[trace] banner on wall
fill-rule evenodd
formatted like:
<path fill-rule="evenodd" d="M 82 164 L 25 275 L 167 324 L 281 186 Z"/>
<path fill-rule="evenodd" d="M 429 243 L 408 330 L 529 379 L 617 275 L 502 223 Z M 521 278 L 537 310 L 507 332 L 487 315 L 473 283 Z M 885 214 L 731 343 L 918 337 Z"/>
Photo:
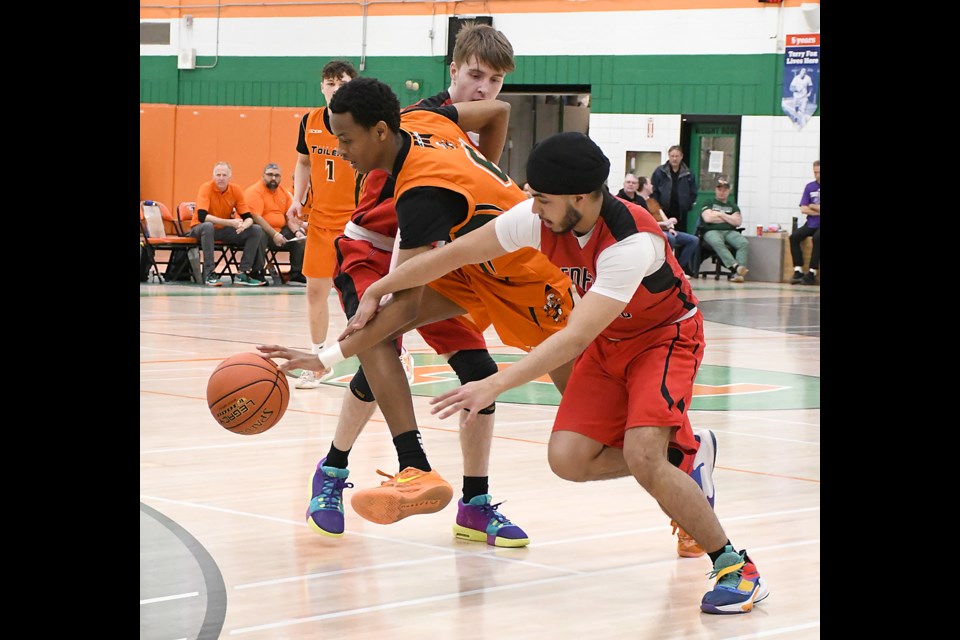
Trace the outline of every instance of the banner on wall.
<path fill-rule="evenodd" d="M 798 129 L 802 129 L 815 112 L 818 106 L 820 34 L 795 34 L 786 36 L 785 43 L 784 70 L 782 96 L 782 110 L 788 116 Z"/>

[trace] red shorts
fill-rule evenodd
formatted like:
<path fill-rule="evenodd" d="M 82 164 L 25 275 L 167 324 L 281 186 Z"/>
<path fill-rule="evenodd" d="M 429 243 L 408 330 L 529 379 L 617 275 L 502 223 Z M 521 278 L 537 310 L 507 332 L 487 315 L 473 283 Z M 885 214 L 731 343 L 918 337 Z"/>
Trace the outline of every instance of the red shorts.
<path fill-rule="evenodd" d="M 704 353 L 703 317 L 699 310 L 694 316 L 681 322 L 647 331 L 634 338 L 612 341 L 600 336 L 593 340 L 577 360 L 560 403 L 553 430 L 577 432 L 613 448 L 623 448 L 626 429 L 647 426 L 676 428 L 670 442 L 685 454 L 685 466 L 689 466 L 698 447 L 694 438 L 688 414 L 693 395 L 693 384 Z M 603 411 L 598 411 L 598 401 L 602 403 Z"/>
<path fill-rule="evenodd" d="M 571 280 L 558 269 L 544 274 L 543 280 L 525 283 L 505 282 L 486 275 L 478 268 L 469 265 L 452 272 L 433 282 L 429 286 L 466 310 L 470 316 L 466 319 L 482 332 L 492 324 L 505 344 L 528 351 L 564 327 L 575 303 Z"/>
<path fill-rule="evenodd" d="M 367 241 L 354 239 L 341 235 L 334 243 L 338 263 L 334 281 L 345 315 L 349 318 L 355 314 L 361 297 L 369 286 L 388 273 L 392 253 L 377 248 Z M 482 333 L 464 323 L 458 318 L 451 318 L 422 326 L 417 329 L 424 340 L 437 354 L 446 354 L 462 350 L 487 349 Z"/>

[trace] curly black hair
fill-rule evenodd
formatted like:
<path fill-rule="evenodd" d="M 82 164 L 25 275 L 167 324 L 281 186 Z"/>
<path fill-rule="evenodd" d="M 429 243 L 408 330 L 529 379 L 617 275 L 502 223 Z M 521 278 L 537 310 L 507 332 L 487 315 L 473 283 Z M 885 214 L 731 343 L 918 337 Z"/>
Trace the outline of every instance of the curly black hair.
<path fill-rule="evenodd" d="M 389 86 L 374 78 L 364 77 L 352 80 L 342 85 L 335 93 L 328 106 L 329 110 L 335 114 L 350 113 L 356 123 L 368 129 L 373 127 L 380 121 L 384 121 L 393 132 L 400 132 L 400 104 L 396 95 Z"/>

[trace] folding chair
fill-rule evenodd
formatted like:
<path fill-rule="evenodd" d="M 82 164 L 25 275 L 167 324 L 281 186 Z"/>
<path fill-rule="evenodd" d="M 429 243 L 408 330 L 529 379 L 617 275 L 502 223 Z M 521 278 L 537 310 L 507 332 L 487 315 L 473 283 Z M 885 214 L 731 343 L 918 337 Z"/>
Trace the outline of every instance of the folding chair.
<path fill-rule="evenodd" d="M 219 276 L 228 275 L 233 283 L 235 275 L 239 273 L 239 262 L 237 254 L 243 248 L 218 241 L 215 241 L 215 262 L 211 273 Z M 182 235 L 187 236 L 193 224 L 196 208 L 196 202 L 181 202 L 177 208 L 178 227 Z M 199 244 L 199 238 L 193 238 Z"/>
<path fill-rule="evenodd" d="M 177 220 L 163 203 L 148 200 L 140 202 L 140 226 L 150 263 L 148 279 L 155 277 L 159 283 L 178 280 L 182 274 L 188 274 L 193 281 L 200 283 L 202 275 L 199 270 L 199 242 L 192 238 L 182 236 Z M 157 255 L 161 251 L 166 253 L 165 259 L 163 254 Z M 161 273 L 161 265 L 167 268 Z"/>

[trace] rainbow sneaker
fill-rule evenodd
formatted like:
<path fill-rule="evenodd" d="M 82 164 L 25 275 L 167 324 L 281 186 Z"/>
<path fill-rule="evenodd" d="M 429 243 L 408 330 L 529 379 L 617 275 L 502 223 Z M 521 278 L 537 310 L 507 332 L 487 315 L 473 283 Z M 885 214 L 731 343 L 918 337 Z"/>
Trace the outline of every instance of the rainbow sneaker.
<path fill-rule="evenodd" d="M 407 467 L 394 477 L 380 470 L 376 472 L 388 478 L 378 487 L 359 491 L 353 495 L 351 502 L 353 509 L 364 518 L 377 524 L 391 524 L 411 515 L 435 513 L 446 507 L 453 497 L 453 488 L 434 470 L 427 472 L 411 467 Z"/>
<path fill-rule="evenodd" d="M 342 493 L 345 488 L 353 488 L 354 484 L 346 482 L 350 470 L 324 466 L 326 456 L 319 462 L 311 482 L 312 497 L 306 512 L 306 519 L 309 527 L 322 535 L 333 537 L 342 537 L 344 530 L 344 512 L 342 500 Z"/>
<path fill-rule="evenodd" d="M 755 566 L 747 556 L 746 550 L 736 552 L 731 545 L 727 545 L 723 553 L 715 561 L 713 570 L 708 576 L 717 579 L 714 588 L 703 596 L 701 604 L 701 611 L 712 614 L 740 614 L 750 612 L 755 604 L 760 602 L 769 596 L 769 591 Z"/>
<path fill-rule="evenodd" d="M 453 531 L 456 539 L 485 542 L 489 545 L 500 547 L 522 547 L 529 544 L 529 539 L 524 531 L 501 514 L 497 509 L 503 503 L 491 504 L 492 496 L 488 494 L 473 497 L 468 503 L 458 500 L 458 512 Z"/>

